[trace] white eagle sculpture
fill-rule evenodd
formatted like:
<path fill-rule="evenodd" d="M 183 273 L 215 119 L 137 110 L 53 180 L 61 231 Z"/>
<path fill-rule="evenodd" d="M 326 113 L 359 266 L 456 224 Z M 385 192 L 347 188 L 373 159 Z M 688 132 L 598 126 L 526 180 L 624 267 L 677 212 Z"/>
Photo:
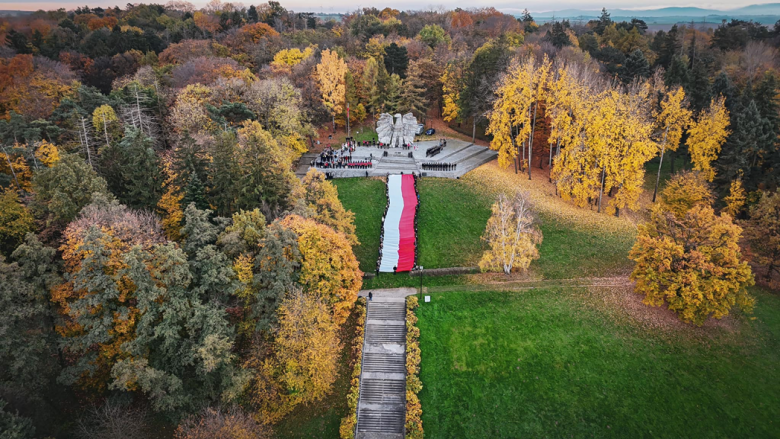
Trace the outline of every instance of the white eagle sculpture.
<path fill-rule="evenodd" d="M 416 119 L 411 112 L 405 115 L 397 114 L 393 116 L 387 113 L 382 113 L 377 123 L 377 132 L 379 141 L 391 147 L 399 147 L 410 144 L 414 141 L 414 137 L 417 129 L 418 124 Z"/>

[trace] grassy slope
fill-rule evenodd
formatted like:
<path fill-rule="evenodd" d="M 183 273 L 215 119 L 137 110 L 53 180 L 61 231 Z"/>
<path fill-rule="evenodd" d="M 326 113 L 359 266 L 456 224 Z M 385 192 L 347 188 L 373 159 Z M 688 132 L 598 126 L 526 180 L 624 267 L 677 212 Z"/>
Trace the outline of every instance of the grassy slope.
<path fill-rule="evenodd" d="M 336 179 L 332 180 L 338 188 L 339 198 L 346 209 L 355 213 L 356 232 L 360 245 L 354 247 L 354 252 L 360 264 L 360 269 L 366 272 L 373 272 L 376 268 L 378 253 L 381 223 L 381 218 L 386 205 L 385 184 L 381 179 L 350 178 L 346 179 Z"/>
<path fill-rule="evenodd" d="M 482 187 L 467 181 L 429 178 L 418 181 L 421 203 L 418 220 L 420 264 L 427 268 L 476 266 L 486 246 L 481 239 L 494 197 L 484 191 Z M 533 270 L 545 278 L 562 278 L 584 276 L 597 276 L 626 271 L 628 266 L 627 254 L 633 242 L 633 235 L 624 233 L 603 233 L 593 228 L 578 227 L 573 221 L 543 212 L 539 217 L 544 240 L 540 249 L 541 258 L 532 265 Z M 378 254 L 380 222 L 386 200 L 382 181 L 375 179 L 335 179 L 344 207 L 354 212 L 358 238 L 362 244 L 354 249 L 363 271 L 374 271 Z M 394 280 L 368 283 L 384 286 L 407 285 L 407 280 L 398 280 Z M 603 213 L 600 217 L 609 220 Z"/>
<path fill-rule="evenodd" d="M 456 293 L 434 294 L 430 304 L 424 304 L 418 312 L 421 334 L 423 390 L 421 394 L 426 438 L 471 437 L 778 437 L 780 412 L 780 298 L 760 292 L 755 322 L 738 318 L 736 334 L 721 328 L 709 328 L 699 337 L 690 337 L 699 330 L 683 327 L 671 332 L 637 327 L 628 319 L 617 319 L 603 306 L 584 306 L 585 290 L 536 290 L 520 293 Z"/>

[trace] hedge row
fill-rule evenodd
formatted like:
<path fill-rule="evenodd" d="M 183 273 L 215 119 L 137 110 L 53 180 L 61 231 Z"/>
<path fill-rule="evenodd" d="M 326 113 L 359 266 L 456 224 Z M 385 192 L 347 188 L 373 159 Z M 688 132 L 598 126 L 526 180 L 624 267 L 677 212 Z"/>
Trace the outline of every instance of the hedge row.
<path fill-rule="evenodd" d="M 364 339 L 366 316 L 366 298 L 360 297 L 355 304 L 355 312 L 357 316 L 355 335 L 352 346 L 351 362 L 353 367 L 351 381 L 351 386 L 347 396 L 348 401 L 349 413 L 346 417 L 342 418 L 340 428 L 340 439 L 354 439 L 357 420 L 357 410 L 360 387 L 360 380 Z"/>
<path fill-rule="evenodd" d="M 407 296 L 406 301 L 406 406 L 405 438 L 409 439 L 423 439 L 422 411 L 421 404 L 418 397 L 418 393 L 422 390 L 422 383 L 419 377 L 421 357 L 421 353 L 419 345 L 419 339 L 420 331 L 417 325 L 417 318 L 414 312 L 418 305 L 418 298 L 415 296 Z"/>

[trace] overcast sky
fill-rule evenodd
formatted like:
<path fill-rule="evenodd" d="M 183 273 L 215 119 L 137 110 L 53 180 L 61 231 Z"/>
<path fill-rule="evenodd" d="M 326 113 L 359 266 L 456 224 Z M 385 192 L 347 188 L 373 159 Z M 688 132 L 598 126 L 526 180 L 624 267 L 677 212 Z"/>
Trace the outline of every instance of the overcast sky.
<path fill-rule="evenodd" d="M 426 0 L 395 0 L 391 1 L 379 0 L 281 0 L 282 6 L 296 11 L 329 12 L 344 12 L 370 6 L 381 8 L 388 6 L 403 10 L 436 9 L 443 8 L 448 9 L 492 6 L 511 14 L 526 8 L 533 12 L 539 12 L 572 8 L 597 10 L 603 7 L 629 9 L 652 9 L 673 6 L 692 6 L 725 10 L 757 3 L 767 3 L 759 1 L 695 0 L 677 3 L 672 1 L 632 0 L 619 1 L 605 0 L 601 1 L 579 0 L 533 0 L 522 2 L 509 2 L 505 0 L 449 0 L 445 3 L 438 2 L 425 3 Z M 107 7 L 118 5 L 123 8 L 129 2 L 113 0 L 90 0 L 54 2 L 50 0 L 32 0 L 23 2 L 0 0 L 0 10 L 29 10 L 66 8 L 71 9 L 83 5 Z M 168 0 L 144 0 L 145 3 L 164 3 Z M 206 1 L 193 1 L 197 8 L 205 5 Z M 245 5 L 256 4 L 261 2 L 244 1 L 234 3 L 241 3 Z"/>

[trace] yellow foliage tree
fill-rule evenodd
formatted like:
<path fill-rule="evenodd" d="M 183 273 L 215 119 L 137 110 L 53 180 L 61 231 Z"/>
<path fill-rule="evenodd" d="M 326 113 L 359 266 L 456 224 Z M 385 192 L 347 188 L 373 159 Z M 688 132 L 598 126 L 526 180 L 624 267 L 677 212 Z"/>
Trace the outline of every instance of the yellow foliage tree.
<path fill-rule="evenodd" d="M 210 131 L 216 128 L 214 122 L 209 116 L 205 106 L 207 104 L 211 104 L 213 92 L 209 87 L 199 84 L 192 84 L 187 86 L 179 92 L 172 110 L 170 119 L 172 124 L 177 132 L 181 133 L 188 131 L 192 134 L 198 133 L 202 131 Z"/>
<path fill-rule="evenodd" d="M 735 218 L 741 213 L 745 205 L 746 199 L 746 194 L 740 178 L 731 182 L 729 195 L 724 198 L 726 205 L 724 211 Z"/>
<path fill-rule="evenodd" d="M 313 220 L 296 215 L 289 215 L 281 221 L 281 225 L 294 231 L 298 236 L 298 245 L 301 256 L 301 267 L 299 281 L 307 293 L 320 297 L 332 310 L 334 321 L 338 326 L 345 322 L 356 299 L 362 283 L 362 274 L 349 242 L 343 234 Z"/>
<path fill-rule="evenodd" d="M 110 143 L 110 141 L 113 136 L 114 130 L 112 130 L 112 126 L 118 123 L 118 118 L 113 108 L 108 105 L 102 105 L 93 110 L 93 126 L 97 134 L 105 140 L 107 147 Z"/>
<path fill-rule="evenodd" d="M 550 142 L 556 142 L 556 154 L 551 174 L 562 197 L 583 207 L 597 199 L 600 212 L 603 193 L 615 192 L 607 210 L 618 213 L 621 208 L 634 208 L 641 193 L 644 179 L 644 164 L 657 152 L 657 145 L 651 140 L 652 124 L 650 117 L 651 89 L 648 84 L 635 85 L 623 91 L 595 80 L 589 71 L 573 66 L 555 72 L 550 90 L 549 106 L 552 125 Z"/>
<path fill-rule="evenodd" d="M 308 216 L 344 234 L 351 245 L 359 245 L 355 232 L 354 213 L 345 209 L 338 197 L 337 188 L 330 182 L 325 180 L 325 174 L 312 167 L 303 179 L 302 184 L 296 188 L 292 198 L 301 200 L 310 211 Z"/>
<path fill-rule="evenodd" d="M 276 71 L 285 72 L 289 72 L 293 66 L 300 64 L 300 63 L 313 55 L 314 51 L 312 47 L 308 47 L 302 51 L 298 48 L 284 49 L 275 54 L 271 65 Z"/>
<path fill-rule="evenodd" d="M 645 295 L 644 303 L 651 306 L 660 306 L 665 304 L 685 322 L 702 325 L 708 317 L 723 318 L 736 305 L 746 311 L 751 310 L 755 301 L 745 289 L 754 283 L 750 266 L 742 259 L 738 242 L 743 229 L 733 223 L 729 214 L 717 216 L 709 205 L 697 204 L 681 216 L 665 210 L 661 204 L 653 207 L 649 223 L 639 226 L 639 235 L 628 257 L 636 263 L 630 278 L 636 282 L 635 292 Z"/>
<path fill-rule="evenodd" d="M 54 144 L 50 143 L 43 139 L 38 146 L 35 152 L 35 157 L 42 163 L 47 167 L 52 167 L 60 160 L 60 156 L 58 148 Z"/>
<path fill-rule="evenodd" d="M 33 217 L 24 205 L 19 200 L 18 191 L 8 188 L 0 194 L 0 254 L 9 256 L 24 239 L 26 235 L 34 230 L 35 226 Z"/>
<path fill-rule="evenodd" d="M 689 136 L 686 142 L 695 170 L 701 171 L 708 181 L 714 180 L 715 172 L 711 164 L 718 156 L 722 146 L 730 133 L 728 129 L 729 123 L 729 113 L 725 106 L 725 100 L 722 96 L 711 101 L 709 108 L 702 110 L 688 132 Z"/>
<path fill-rule="evenodd" d="M 687 211 L 697 205 L 710 206 L 714 200 L 714 196 L 705 179 L 698 172 L 684 171 L 673 176 L 669 181 L 664 189 L 661 193 L 661 202 L 664 211 L 670 212 L 679 218 L 683 217 Z"/>
<path fill-rule="evenodd" d="M 441 79 L 443 95 L 443 107 L 442 114 L 444 122 L 449 122 L 457 119 L 459 115 L 459 108 L 458 104 L 461 87 L 461 82 L 463 75 L 463 67 L 458 63 L 453 62 L 448 64 L 443 73 Z"/>
<path fill-rule="evenodd" d="M 164 233 L 169 240 L 176 241 L 180 241 L 182 237 L 181 234 L 181 229 L 183 225 L 184 213 L 181 204 L 184 195 L 180 188 L 175 184 L 176 174 L 171 168 L 171 163 L 167 160 L 164 164 L 164 172 L 166 179 L 164 184 L 165 190 L 157 205 L 158 210 L 162 213 L 162 217 L 161 222 Z"/>
<path fill-rule="evenodd" d="M 656 123 L 657 127 L 662 133 L 661 149 L 658 173 L 652 200 L 655 202 L 658 188 L 665 150 L 668 148 L 672 151 L 676 151 L 679 146 L 684 129 L 690 125 L 691 119 L 691 113 L 688 109 L 684 90 L 680 85 L 677 88 L 665 94 L 660 104 L 661 108 L 656 117 Z"/>
<path fill-rule="evenodd" d="M 515 270 L 526 270 L 532 261 L 539 258 L 539 253 L 537 247 L 542 241 L 542 233 L 536 226 L 526 195 L 518 192 L 515 197 L 511 200 L 504 194 L 499 195 L 498 201 L 492 205 L 492 214 L 487 223 L 486 229 L 482 239 L 488 243 L 491 249 L 484 253 L 479 265 L 482 271 L 503 271 L 506 275 Z"/>
<path fill-rule="evenodd" d="M 290 291 L 278 309 L 279 323 L 275 338 L 269 348 L 260 349 L 247 364 L 248 368 L 254 369 L 255 375 L 250 387 L 251 401 L 258 407 L 261 420 L 267 423 L 276 422 L 298 405 L 319 400 L 328 393 L 337 376 L 339 355 L 341 347 L 337 332 L 338 327 L 333 320 L 328 306 L 317 297 L 298 291 Z"/>
<path fill-rule="evenodd" d="M 32 177 L 32 172 L 23 154 L 17 152 L 22 148 L 20 147 L 13 153 L 4 148 L 1 149 L 3 154 L 0 158 L 0 172 L 9 176 L 14 183 L 18 190 L 23 190 L 27 192 L 32 192 L 32 187 L 31 183 Z"/>
<path fill-rule="evenodd" d="M 333 128 L 335 131 L 335 115 L 343 113 L 346 97 L 345 75 L 347 71 L 347 66 L 345 61 L 334 51 L 326 49 L 322 53 L 321 61 L 315 68 L 315 77 L 322 96 L 323 103 L 330 113 L 333 119 Z"/>

